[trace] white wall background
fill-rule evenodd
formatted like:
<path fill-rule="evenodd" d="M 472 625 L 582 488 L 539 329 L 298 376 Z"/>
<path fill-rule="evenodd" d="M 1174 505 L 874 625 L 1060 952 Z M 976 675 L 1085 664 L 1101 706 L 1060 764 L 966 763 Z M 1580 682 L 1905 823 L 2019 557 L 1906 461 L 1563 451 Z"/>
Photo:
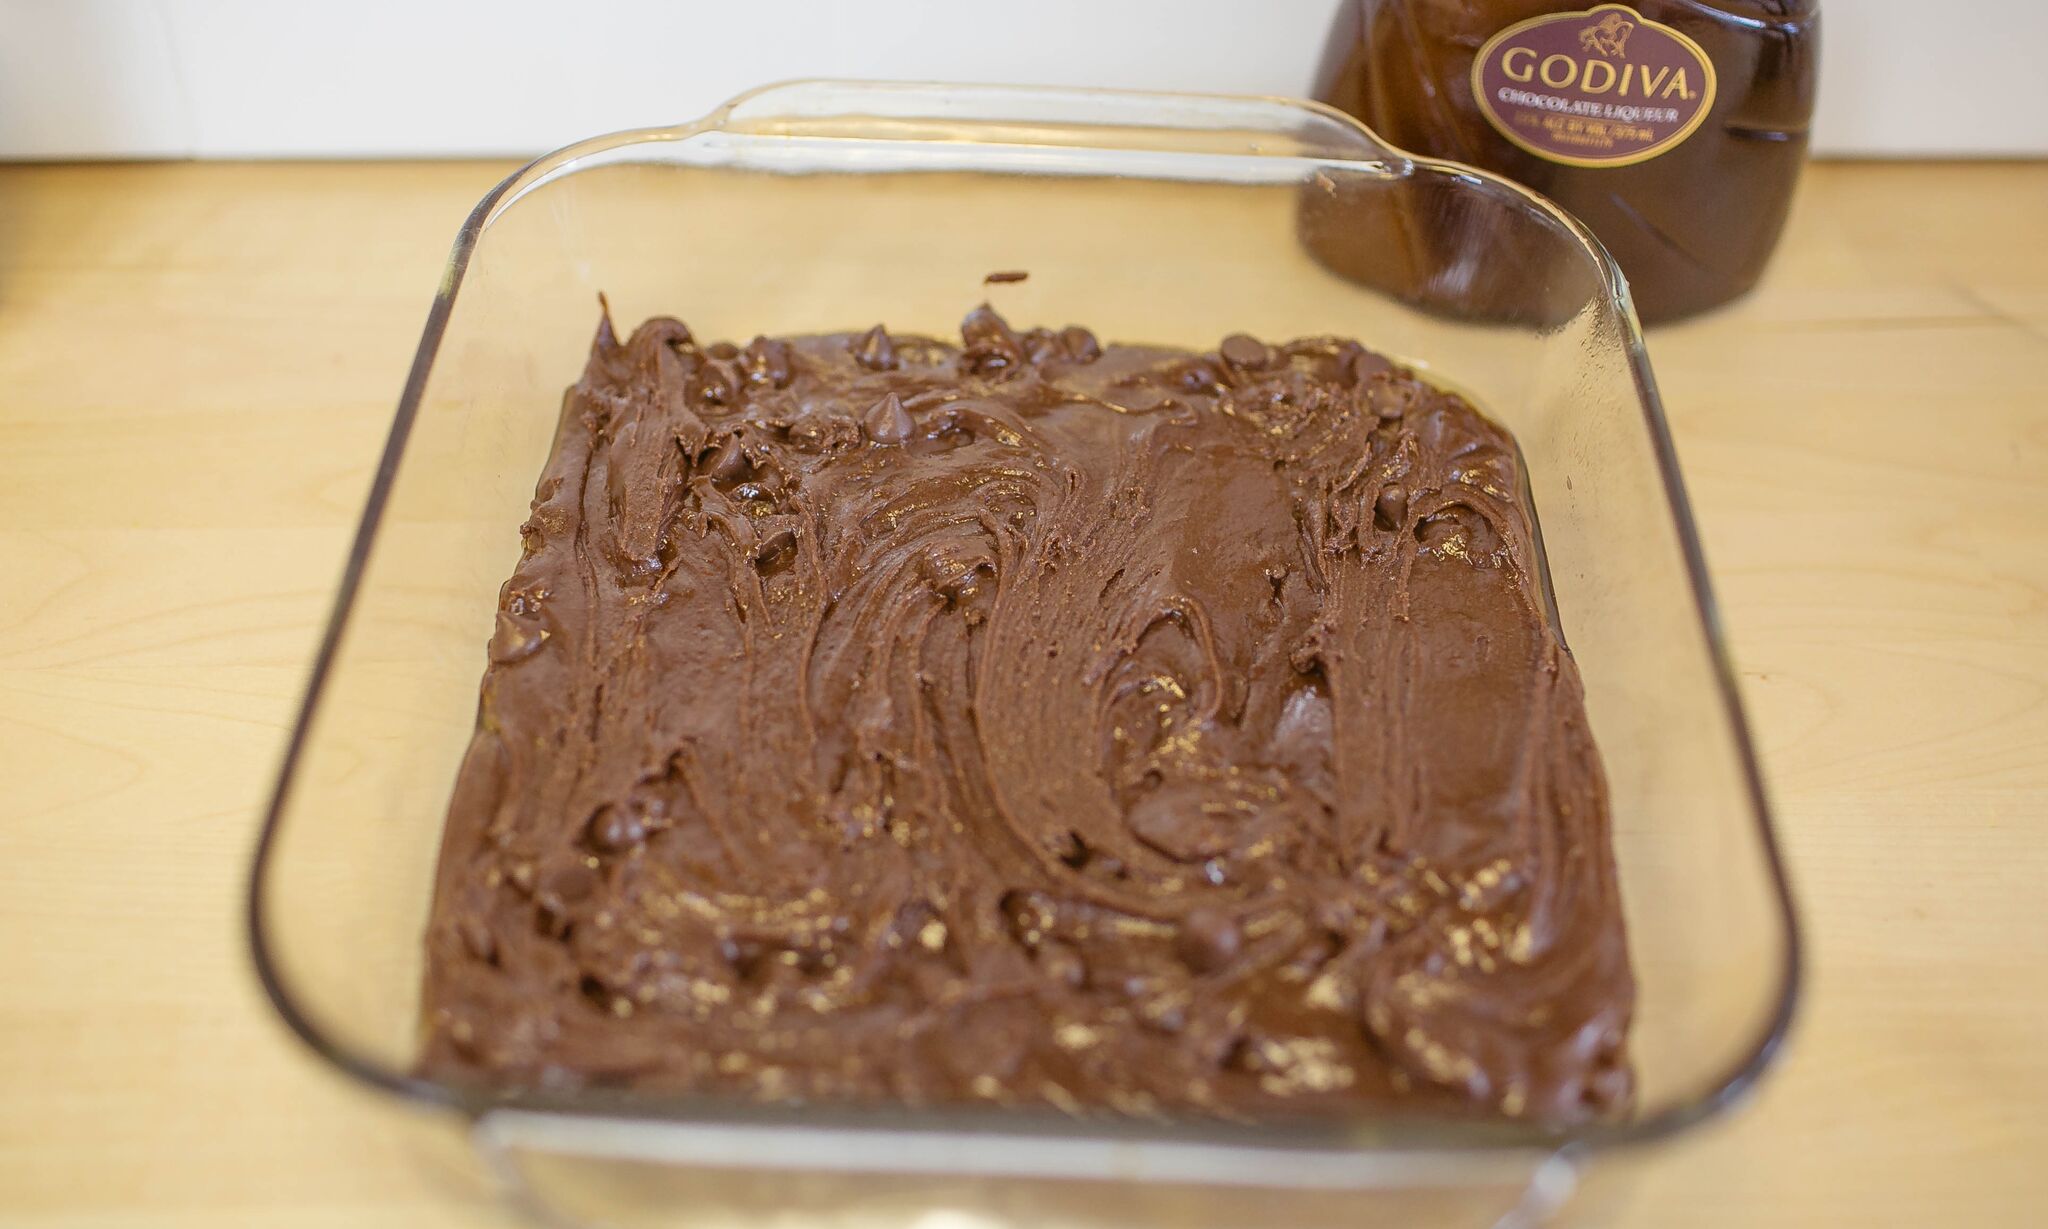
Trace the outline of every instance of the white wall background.
<path fill-rule="evenodd" d="M 326 0 L 0 0 L 0 158 L 531 155 L 591 134 L 692 118 L 738 90 L 775 80 L 818 75 L 1024 82 L 1299 94 L 1307 91 L 1336 0 L 708 0 L 627 0 L 582 4 L 536 0 Z M 1832 0 L 1826 7 L 1818 150 L 1849 155 L 2048 155 L 2048 3 L 2037 0 Z"/>

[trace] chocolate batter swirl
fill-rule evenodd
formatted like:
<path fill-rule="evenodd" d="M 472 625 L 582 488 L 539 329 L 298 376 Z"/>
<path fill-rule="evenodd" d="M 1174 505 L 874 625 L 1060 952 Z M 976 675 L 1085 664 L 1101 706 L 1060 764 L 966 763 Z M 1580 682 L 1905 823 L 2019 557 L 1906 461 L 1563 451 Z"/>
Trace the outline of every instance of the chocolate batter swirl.
<path fill-rule="evenodd" d="M 489 648 L 477 728 L 450 809 L 427 944 L 425 1072 L 495 1085 L 597 1085 L 754 1098 L 1048 1104 L 1074 1111 L 1257 1118 L 1400 1104 L 1565 1123 L 1620 1112 L 1631 1095 L 1623 1041 L 1634 997 L 1608 840 L 1605 791 L 1574 664 L 1545 616 L 1512 441 L 1465 402 L 1351 341 L 1316 337 L 1274 346 L 1237 334 L 1209 353 L 1101 344 L 1084 328 L 1018 332 L 985 306 L 966 317 L 961 346 L 885 332 L 701 344 L 675 319 L 651 319 L 622 344 L 605 322 L 566 407 Z"/>

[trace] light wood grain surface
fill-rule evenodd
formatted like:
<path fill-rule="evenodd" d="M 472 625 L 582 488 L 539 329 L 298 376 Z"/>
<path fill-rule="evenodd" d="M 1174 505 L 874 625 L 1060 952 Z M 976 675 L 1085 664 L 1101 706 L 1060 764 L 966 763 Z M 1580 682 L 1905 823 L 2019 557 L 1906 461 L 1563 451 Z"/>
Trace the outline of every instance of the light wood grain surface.
<path fill-rule="evenodd" d="M 489 164 L 13 168 L 0 170 L 0 1224 L 32 1226 L 506 1225 L 511 1220 L 476 1182 L 423 1146 L 392 1109 L 322 1069 L 271 1017 L 249 972 L 239 929 L 243 877 L 261 799 L 446 246 L 466 209 L 505 169 Z M 1751 1107 L 1645 1162 L 1621 1219 L 1627 1226 L 2033 1225 L 2048 1211 L 2048 308 L 2048 166 L 1821 166 L 1811 177 L 1766 288 L 1737 308 L 1651 337 L 1813 941 L 1809 997 L 1788 1056 Z"/>

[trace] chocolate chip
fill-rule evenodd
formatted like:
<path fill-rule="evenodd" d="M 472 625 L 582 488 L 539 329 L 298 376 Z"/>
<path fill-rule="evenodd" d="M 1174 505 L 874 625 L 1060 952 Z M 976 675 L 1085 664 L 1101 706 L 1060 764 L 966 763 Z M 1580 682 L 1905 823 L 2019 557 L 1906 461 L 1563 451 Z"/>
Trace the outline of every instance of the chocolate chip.
<path fill-rule="evenodd" d="M 1179 371 L 1176 382 L 1185 390 L 1192 392 L 1205 392 L 1214 390 L 1222 386 L 1223 380 L 1221 372 L 1208 362 L 1198 360 L 1188 364 Z"/>
<path fill-rule="evenodd" d="M 854 358 L 865 368 L 876 371 L 891 370 L 896 366 L 897 358 L 893 341 L 883 326 L 878 324 L 861 336 L 853 345 Z"/>
<path fill-rule="evenodd" d="M 739 351 L 733 344 L 727 341 L 718 341 L 707 347 L 706 352 L 711 358 L 729 360 L 737 357 Z"/>
<path fill-rule="evenodd" d="M 686 457 L 693 457 L 701 451 L 709 435 L 709 429 L 704 420 L 690 409 L 681 398 L 671 398 L 669 408 L 673 426 L 672 434 L 679 448 Z"/>
<path fill-rule="evenodd" d="M 962 322 L 963 356 L 970 369 L 980 372 L 1003 370 L 1024 363 L 1025 353 L 1020 339 L 1005 320 L 985 302 L 973 310 Z"/>
<path fill-rule="evenodd" d="M 1382 355 L 1360 349 L 1349 358 L 1349 372 L 1354 383 L 1358 385 L 1366 385 L 1376 376 L 1393 370 L 1393 363 Z"/>
<path fill-rule="evenodd" d="M 915 423 L 895 392 L 890 392 L 867 410 L 863 416 L 863 426 L 869 438 L 879 444 L 888 445 L 902 444 L 915 433 Z"/>
<path fill-rule="evenodd" d="M 1204 906 L 1192 910 L 1183 918 L 1175 943 L 1176 954 L 1195 972 L 1210 972 L 1222 967 L 1236 957 L 1242 946 L 1242 932 L 1234 918 L 1220 910 Z"/>
<path fill-rule="evenodd" d="M 715 482 L 723 483 L 736 481 L 746 475 L 751 466 L 737 436 L 728 436 L 700 465 L 702 471 Z"/>
<path fill-rule="evenodd" d="M 1033 890 L 1014 889 L 1003 894 L 998 903 L 1013 935 L 1027 947 L 1034 947 L 1044 941 L 1058 918 L 1051 899 L 1044 893 Z"/>
<path fill-rule="evenodd" d="M 1452 503 L 1423 518 L 1415 527 L 1415 538 L 1425 550 L 1463 555 L 1472 561 L 1483 565 L 1501 546 L 1500 538 L 1487 519 L 1475 509 L 1465 503 Z"/>
<path fill-rule="evenodd" d="M 1091 362 L 1100 357 L 1101 347 L 1095 335 L 1089 330 L 1080 326 L 1069 326 L 1061 331 L 1060 335 L 1062 343 L 1068 354 L 1074 361 L 1082 363 Z"/>
<path fill-rule="evenodd" d="M 1271 364 L 1273 357 L 1272 352 L 1265 344 L 1246 334 L 1238 333 L 1225 337 L 1219 348 L 1220 356 L 1233 366 L 1245 370 L 1260 370 Z"/>
<path fill-rule="evenodd" d="M 1412 393 L 1411 386 L 1401 383 L 1382 381 L 1371 385 L 1367 394 L 1367 404 L 1379 418 L 1392 421 L 1402 418 L 1407 411 Z"/>
<path fill-rule="evenodd" d="M 1384 531 L 1396 530 L 1406 524 L 1408 513 L 1408 495 L 1404 487 L 1398 484 L 1392 484 L 1382 489 L 1374 505 L 1375 526 Z"/>
<path fill-rule="evenodd" d="M 625 851 L 645 840 L 646 832 L 638 811 L 626 806 L 608 805 L 599 809 L 588 824 L 587 839 L 592 847 L 604 853 L 617 854 Z"/>
<path fill-rule="evenodd" d="M 749 343 L 745 353 L 745 365 L 750 382 L 768 384 L 775 388 L 784 388 L 790 383 L 793 371 L 789 347 L 781 340 L 758 336 Z"/>
<path fill-rule="evenodd" d="M 734 365 L 728 360 L 714 360 L 704 364 L 691 381 L 690 395 L 693 400 L 705 406 L 722 406 L 731 404 L 737 399 L 740 382 Z"/>
<path fill-rule="evenodd" d="M 1017 270 L 993 271 L 984 277 L 985 284 L 998 284 L 1021 283 L 1029 277 L 1028 271 Z"/>
<path fill-rule="evenodd" d="M 763 561 L 768 560 L 783 551 L 794 549 L 797 538 L 796 530 L 792 526 L 783 525 L 775 527 L 764 532 L 754 548 L 754 559 Z"/>

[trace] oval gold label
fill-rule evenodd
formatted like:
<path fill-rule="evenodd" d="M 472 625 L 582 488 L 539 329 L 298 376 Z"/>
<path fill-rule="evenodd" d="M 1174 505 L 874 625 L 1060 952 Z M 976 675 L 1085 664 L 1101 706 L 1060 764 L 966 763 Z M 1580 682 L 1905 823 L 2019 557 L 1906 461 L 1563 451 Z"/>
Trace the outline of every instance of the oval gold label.
<path fill-rule="evenodd" d="M 1646 19 L 1627 5 L 1603 4 L 1587 10 L 1541 16 L 1503 29 L 1480 48 L 1472 69 L 1472 89 L 1482 113 L 1503 136 L 1524 150 L 1550 161 L 1578 167 L 1627 166 L 1656 157 L 1681 144 L 1706 120 L 1718 86 L 1712 62 L 1697 42 L 1672 27 Z"/>

